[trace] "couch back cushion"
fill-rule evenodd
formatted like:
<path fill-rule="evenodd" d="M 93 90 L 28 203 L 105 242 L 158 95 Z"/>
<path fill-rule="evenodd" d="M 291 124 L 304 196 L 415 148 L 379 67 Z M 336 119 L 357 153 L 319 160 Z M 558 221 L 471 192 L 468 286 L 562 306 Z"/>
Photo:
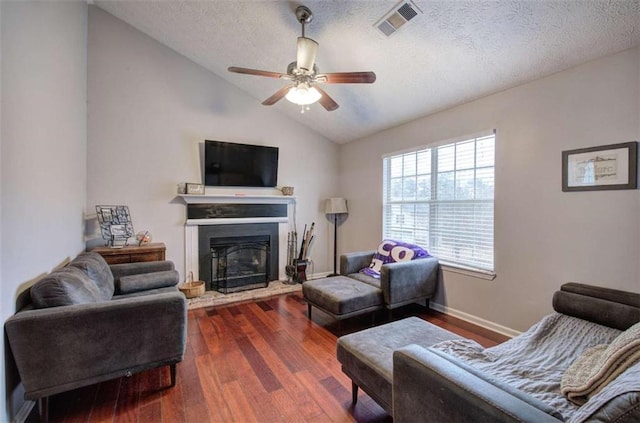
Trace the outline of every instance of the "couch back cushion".
<path fill-rule="evenodd" d="M 35 308 L 44 308 L 79 304 L 94 303 L 102 300 L 102 295 L 93 281 L 81 270 L 72 266 L 68 266 L 54 271 L 34 284 L 31 288 L 31 297 Z"/>
<path fill-rule="evenodd" d="M 85 252 L 78 255 L 69 265 L 77 268 L 84 272 L 96 285 L 101 295 L 101 300 L 105 301 L 111 299 L 114 294 L 115 289 L 114 278 L 109 266 L 102 256 L 93 252 Z"/>

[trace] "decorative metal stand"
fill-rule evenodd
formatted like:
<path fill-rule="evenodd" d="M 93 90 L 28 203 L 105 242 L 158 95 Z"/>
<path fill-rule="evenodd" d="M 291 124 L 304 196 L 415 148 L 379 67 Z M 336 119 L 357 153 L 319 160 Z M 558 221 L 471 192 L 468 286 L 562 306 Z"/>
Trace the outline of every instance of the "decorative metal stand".
<path fill-rule="evenodd" d="M 105 241 L 105 245 L 111 247 L 125 247 L 129 238 L 134 236 L 134 232 L 128 207 L 126 206 L 116 206 L 96 205 L 97 218 L 100 224 L 101 232 L 102 236 Z"/>
<path fill-rule="evenodd" d="M 295 272 L 293 276 L 293 281 L 296 283 L 303 283 L 307 280 L 306 270 L 310 260 L 302 260 L 296 259 L 294 269 L 295 267 Z"/>

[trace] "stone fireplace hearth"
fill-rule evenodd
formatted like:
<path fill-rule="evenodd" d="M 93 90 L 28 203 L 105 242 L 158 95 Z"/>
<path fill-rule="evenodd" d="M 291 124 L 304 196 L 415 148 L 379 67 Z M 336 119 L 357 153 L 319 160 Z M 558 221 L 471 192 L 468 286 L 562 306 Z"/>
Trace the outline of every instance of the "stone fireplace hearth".
<path fill-rule="evenodd" d="M 251 302 L 268 299 L 275 296 L 300 292 L 302 288 L 301 284 L 290 285 L 280 281 L 272 281 L 267 288 L 260 288 L 237 292 L 228 294 L 224 294 L 214 290 L 206 291 L 203 296 L 187 299 L 188 309 L 190 310 L 200 308 L 225 306 L 236 303 L 247 302 Z"/>

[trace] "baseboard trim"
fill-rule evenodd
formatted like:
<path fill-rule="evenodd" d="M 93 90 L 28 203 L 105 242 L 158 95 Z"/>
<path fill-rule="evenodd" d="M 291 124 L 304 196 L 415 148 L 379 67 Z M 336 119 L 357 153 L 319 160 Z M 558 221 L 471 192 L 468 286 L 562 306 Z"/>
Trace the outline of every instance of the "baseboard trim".
<path fill-rule="evenodd" d="M 13 421 L 15 423 L 24 423 L 30 414 L 36 404 L 36 402 L 35 401 L 25 400 L 24 402 L 16 414 Z"/>
<path fill-rule="evenodd" d="M 331 272 L 322 272 L 318 273 L 314 273 L 307 277 L 308 280 L 319 279 L 327 277 Z"/>
<path fill-rule="evenodd" d="M 452 316 L 476 325 L 492 331 L 512 338 L 521 334 L 521 332 L 498 324 L 464 312 L 431 301 L 428 306 L 436 311 Z"/>

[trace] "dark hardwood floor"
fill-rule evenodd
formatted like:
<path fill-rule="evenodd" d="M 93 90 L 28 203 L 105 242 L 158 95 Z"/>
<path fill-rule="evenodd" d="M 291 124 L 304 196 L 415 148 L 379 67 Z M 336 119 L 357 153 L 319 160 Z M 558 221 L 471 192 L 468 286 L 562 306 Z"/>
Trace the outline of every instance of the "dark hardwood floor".
<path fill-rule="evenodd" d="M 313 322 L 306 318 L 306 304 L 300 294 L 288 294 L 264 301 L 190 311 L 188 315 L 188 338 L 184 362 L 178 364 L 177 385 L 169 389 L 169 372 L 167 367 L 152 370 L 53 396 L 50 400 L 50 422 L 195 422 L 388 422 L 392 419 L 361 390 L 357 407 L 351 408 L 351 382 L 341 371 L 335 356 L 338 324 L 329 317 L 314 309 Z M 491 346 L 506 340 L 504 336 L 416 305 L 410 305 L 394 312 L 394 320 L 415 315 L 453 332 L 474 339 L 485 346 Z M 353 332 L 370 326 L 370 315 L 342 322 L 342 334 Z M 379 322 L 384 321 L 386 314 L 381 312 L 376 318 Z M 28 421 L 38 421 L 35 409 Z"/>

